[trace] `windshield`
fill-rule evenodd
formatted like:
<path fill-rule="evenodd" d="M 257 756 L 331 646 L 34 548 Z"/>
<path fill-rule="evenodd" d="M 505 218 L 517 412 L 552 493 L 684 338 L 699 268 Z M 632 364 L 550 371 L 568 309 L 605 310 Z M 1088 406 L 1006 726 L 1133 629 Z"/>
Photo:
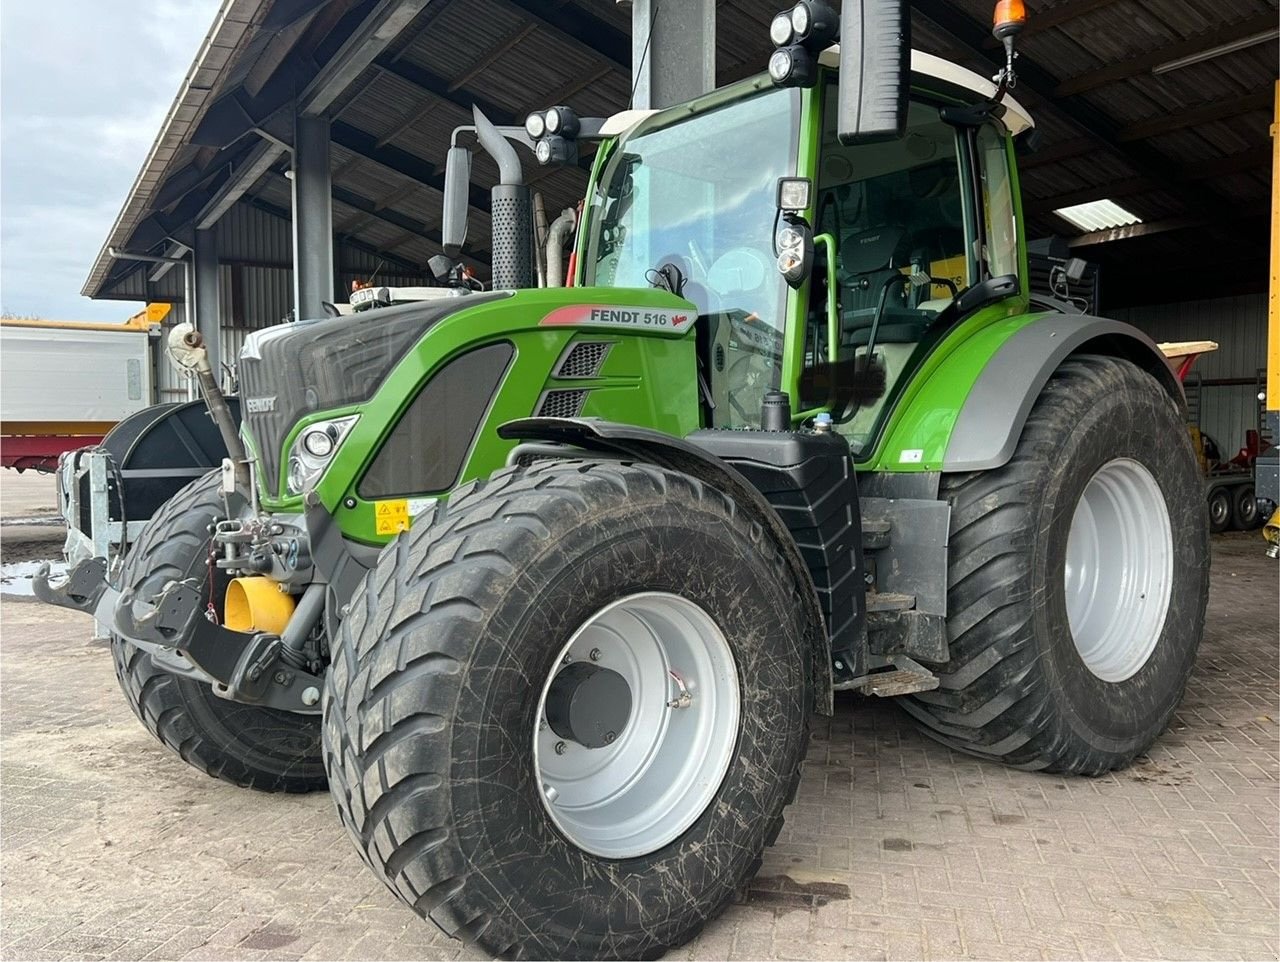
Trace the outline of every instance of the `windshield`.
<path fill-rule="evenodd" d="M 696 114 L 659 115 L 617 147 L 600 177 L 585 266 L 587 284 L 612 287 L 667 286 L 697 304 L 716 427 L 758 427 L 763 394 L 779 384 L 788 288 L 775 266 L 774 237 L 778 178 L 794 175 L 799 114 L 799 91 L 770 89 Z"/>

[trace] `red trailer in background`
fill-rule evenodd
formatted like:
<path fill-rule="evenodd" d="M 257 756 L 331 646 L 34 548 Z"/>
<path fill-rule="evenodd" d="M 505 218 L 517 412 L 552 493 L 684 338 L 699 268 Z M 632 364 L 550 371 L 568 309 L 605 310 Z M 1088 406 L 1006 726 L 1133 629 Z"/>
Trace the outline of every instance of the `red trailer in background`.
<path fill-rule="evenodd" d="M 169 305 L 155 304 L 121 324 L 6 319 L 0 322 L 0 465 L 22 471 L 30 468 L 53 471 L 62 452 L 98 444 L 118 422 L 154 404 L 160 323 L 169 311 Z"/>

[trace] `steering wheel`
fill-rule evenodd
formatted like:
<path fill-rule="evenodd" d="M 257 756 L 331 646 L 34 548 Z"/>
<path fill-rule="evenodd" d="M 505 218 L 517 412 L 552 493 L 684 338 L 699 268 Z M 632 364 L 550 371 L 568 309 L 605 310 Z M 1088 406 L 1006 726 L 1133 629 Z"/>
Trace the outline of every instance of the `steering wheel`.
<path fill-rule="evenodd" d="M 715 260 L 706 273 L 707 287 L 720 297 L 752 293 L 764 286 L 768 274 L 769 266 L 760 252 L 750 247 L 743 246 L 731 249 Z"/>

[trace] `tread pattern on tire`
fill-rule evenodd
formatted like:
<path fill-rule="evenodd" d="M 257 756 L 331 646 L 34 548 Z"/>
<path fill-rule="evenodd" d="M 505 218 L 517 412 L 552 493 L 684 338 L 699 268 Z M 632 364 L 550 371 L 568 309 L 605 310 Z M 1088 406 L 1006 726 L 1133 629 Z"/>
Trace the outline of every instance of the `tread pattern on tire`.
<path fill-rule="evenodd" d="M 324 695 L 324 747 L 330 786 L 339 815 L 367 865 L 402 900 L 452 938 L 476 944 L 501 958 L 523 956 L 530 948 L 493 927 L 493 916 L 468 909 L 468 890 L 475 883 L 460 862 L 456 872 L 421 888 L 410 879 L 410 866 L 421 857 L 449 845 L 450 813 L 447 773 L 419 771 L 389 785 L 384 760 L 396 751 L 422 758 L 447 758 L 448 744 L 444 723 L 431 712 L 398 717 L 391 706 L 395 692 L 407 685 L 423 684 L 459 673 L 464 652 L 446 650 L 450 639 L 468 638 L 484 611 L 472 598 L 482 598 L 540 549 L 557 522 L 557 512 L 589 510 L 583 491 L 594 485 L 612 485 L 630 498 L 635 488 L 677 489 L 683 501 L 702 504 L 718 499 L 727 522 L 741 527 L 758 547 L 768 543 L 758 525 L 748 523 L 728 497 L 690 477 L 641 463 L 541 461 L 526 467 L 514 467 L 460 488 L 437 509 L 430 525 L 420 522 L 384 551 L 384 561 L 394 552 L 394 564 L 381 564 L 368 575 L 369 584 L 358 589 L 335 648 Z M 430 825 L 392 848 L 386 827 L 412 806 L 431 810 Z M 639 958 L 656 958 L 672 946 L 691 940 L 721 906 L 709 905 L 678 938 L 629 952 Z M 782 785 L 788 804 L 798 791 L 803 749 Z M 766 828 L 767 845 L 774 843 L 784 823 L 780 812 Z M 789 576 L 782 554 L 772 547 L 772 563 L 781 578 Z M 430 642 L 420 633 L 409 639 L 409 631 L 431 625 Z M 459 595 L 450 584 L 466 582 L 470 598 Z M 807 745 L 809 720 L 806 711 L 802 739 Z M 747 877 L 757 872 L 762 859 L 756 857 Z M 371 640 L 386 640 L 372 651 Z"/>
<path fill-rule="evenodd" d="M 319 750 L 319 721 L 269 709 L 218 701 L 204 683 L 177 676 L 156 666 L 148 653 L 113 633 L 110 643 L 117 679 L 134 714 L 159 741 L 193 767 L 206 774 L 243 787 L 268 792 L 310 792 L 326 786 Z M 121 584 L 137 586 L 145 580 L 157 585 L 193 576 L 207 558 L 207 524 L 224 511 L 219 486 L 219 472 L 213 472 L 184 487 L 154 515 L 128 553 L 121 575 Z M 296 727 L 300 733 L 284 740 L 306 739 L 309 726 L 315 750 L 292 764 L 283 759 L 264 757 L 249 746 L 220 744 L 209 730 L 203 730 L 196 711 L 212 713 L 223 726 L 265 719 L 285 730 Z"/>
<path fill-rule="evenodd" d="M 1001 469 L 943 477 L 940 496 L 952 504 L 948 580 L 948 631 L 951 661 L 935 668 L 940 677 L 940 688 L 898 700 L 929 736 L 954 749 L 1028 770 L 1097 774 L 1129 764 L 1142 748 L 1119 757 L 1085 746 L 1058 718 L 1046 678 L 1038 669 L 1032 598 L 1034 588 L 1028 562 L 1035 536 L 1035 509 L 1044 495 L 1040 486 L 1046 470 L 1052 470 L 1057 438 L 1073 426 L 1064 421 L 1067 400 L 1085 390 L 1114 391 L 1136 386 L 1150 389 L 1156 382 L 1134 365 L 1108 356 L 1079 356 L 1064 362 L 1049 381 L 1028 418 L 1013 458 Z"/>

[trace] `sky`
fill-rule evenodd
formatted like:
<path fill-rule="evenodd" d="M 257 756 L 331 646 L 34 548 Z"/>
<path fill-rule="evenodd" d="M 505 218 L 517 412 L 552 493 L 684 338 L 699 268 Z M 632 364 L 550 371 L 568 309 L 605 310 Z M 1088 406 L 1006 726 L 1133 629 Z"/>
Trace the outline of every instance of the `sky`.
<path fill-rule="evenodd" d="M 62 320 L 123 321 L 143 305 L 120 301 L 91 301 L 79 293 L 153 142 L 160 125 L 219 7 L 219 0 L 0 0 L 0 312 Z"/>

